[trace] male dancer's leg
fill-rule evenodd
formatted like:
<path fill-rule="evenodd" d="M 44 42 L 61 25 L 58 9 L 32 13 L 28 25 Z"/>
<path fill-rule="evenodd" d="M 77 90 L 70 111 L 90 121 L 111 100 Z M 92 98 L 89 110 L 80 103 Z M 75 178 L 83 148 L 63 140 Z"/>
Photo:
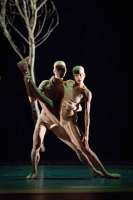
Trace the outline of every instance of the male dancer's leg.
<path fill-rule="evenodd" d="M 109 173 L 105 168 L 99 159 L 97 155 L 93 152 L 89 146 L 89 144 L 87 148 L 83 145 L 83 144 L 81 139 L 79 130 L 77 125 L 75 124 L 71 121 L 67 123 L 66 127 L 65 127 L 67 131 L 71 136 L 72 142 L 78 145 L 81 150 L 88 158 L 91 162 L 95 168 L 99 170 L 103 173 L 104 177 L 109 178 L 119 178 L 120 176 L 119 174 Z"/>
<path fill-rule="evenodd" d="M 91 162 L 89 158 L 81 148 L 81 147 L 78 146 L 71 141 L 71 139 L 64 128 L 61 126 L 56 126 L 58 127 L 53 127 L 53 129 L 51 129 L 54 134 L 62 141 L 66 144 L 75 152 L 78 157 L 80 161 L 84 163 L 93 170 L 94 173 L 103 177 L 103 173 L 99 170 L 95 168 L 95 167 Z"/>
<path fill-rule="evenodd" d="M 41 146 L 43 142 L 46 131 L 46 128 L 44 124 L 42 124 L 40 117 L 37 121 L 33 135 L 33 144 L 31 153 L 32 169 L 32 173 L 26 177 L 29 178 L 33 178 L 33 179 L 37 177 L 38 171 L 38 166 L 40 159 L 40 152 Z"/>

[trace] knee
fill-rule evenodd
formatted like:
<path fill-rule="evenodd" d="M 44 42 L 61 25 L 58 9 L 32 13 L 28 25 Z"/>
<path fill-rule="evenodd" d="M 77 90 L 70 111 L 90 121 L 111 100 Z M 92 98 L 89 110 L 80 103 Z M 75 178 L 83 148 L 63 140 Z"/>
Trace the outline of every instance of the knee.
<path fill-rule="evenodd" d="M 40 137 L 33 139 L 33 148 L 36 149 L 40 147 L 41 145 L 41 141 Z"/>
<path fill-rule="evenodd" d="M 37 143 L 38 144 L 34 144 L 32 148 L 32 152 L 34 153 L 35 152 L 39 152 L 41 147 L 41 144 Z"/>

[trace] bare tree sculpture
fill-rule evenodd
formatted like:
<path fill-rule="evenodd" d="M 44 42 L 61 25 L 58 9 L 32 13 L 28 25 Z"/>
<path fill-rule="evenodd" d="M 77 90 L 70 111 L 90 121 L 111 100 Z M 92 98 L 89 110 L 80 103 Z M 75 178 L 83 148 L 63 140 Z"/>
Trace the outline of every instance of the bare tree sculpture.
<path fill-rule="evenodd" d="M 31 62 L 31 75 L 34 82 L 36 82 L 35 69 L 35 49 L 40 46 L 43 42 L 45 42 L 50 35 L 52 33 L 59 23 L 59 17 L 58 12 L 53 1 L 49 0 L 0 0 L 0 25 L 3 31 L 3 33 L 18 56 L 22 59 L 28 55 L 29 55 Z M 38 116 L 40 112 L 36 101 L 35 104 L 35 108 L 37 115 Z M 16 39 L 16 37 L 20 37 L 20 39 Z"/>

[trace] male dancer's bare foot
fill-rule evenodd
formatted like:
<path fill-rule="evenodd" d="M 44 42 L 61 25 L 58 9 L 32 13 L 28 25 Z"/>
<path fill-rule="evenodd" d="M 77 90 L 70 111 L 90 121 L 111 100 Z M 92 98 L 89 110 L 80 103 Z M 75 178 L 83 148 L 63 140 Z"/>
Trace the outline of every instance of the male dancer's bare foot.
<path fill-rule="evenodd" d="M 109 173 L 103 174 L 101 171 L 97 170 L 98 171 L 93 171 L 94 178 L 95 177 L 100 177 L 110 179 L 119 179 L 120 178 L 120 174 L 114 173 Z"/>
<path fill-rule="evenodd" d="M 120 174 L 116 173 L 109 173 L 103 176 L 106 178 L 111 179 L 119 179 L 120 178 Z"/>
<path fill-rule="evenodd" d="M 30 57 L 29 56 L 27 57 L 19 62 L 20 63 L 17 63 L 18 68 L 20 69 L 23 75 L 27 74 L 25 73 L 28 72 L 28 68 L 30 65 L 29 66 L 30 61 Z"/>
<path fill-rule="evenodd" d="M 36 173 L 32 173 L 30 174 L 25 178 L 30 179 L 37 179 L 38 177 Z"/>

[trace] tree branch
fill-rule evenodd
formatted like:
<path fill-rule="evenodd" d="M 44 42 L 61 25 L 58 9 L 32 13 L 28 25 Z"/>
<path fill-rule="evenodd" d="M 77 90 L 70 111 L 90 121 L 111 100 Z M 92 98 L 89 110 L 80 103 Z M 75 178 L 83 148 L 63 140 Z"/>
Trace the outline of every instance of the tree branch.
<path fill-rule="evenodd" d="M 47 6 L 45 4 L 45 15 L 43 19 L 42 24 L 35 37 L 36 40 L 37 36 L 38 38 L 41 33 L 44 27 L 46 21 L 47 15 Z"/>
<path fill-rule="evenodd" d="M 25 18 L 24 13 L 23 13 L 19 4 L 19 1 L 17 0 L 15 0 L 15 3 L 17 8 L 19 12 L 21 17 L 25 20 Z"/>
<path fill-rule="evenodd" d="M 11 23 L 9 18 L 7 17 L 8 22 L 10 25 L 15 31 L 16 32 L 17 32 L 24 41 L 28 44 L 29 44 L 29 42 L 23 34 Z"/>
<path fill-rule="evenodd" d="M 49 1 L 47 0 L 43 0 L 41 4 L 40 2 L 40 4 L 37 8 L 37 12 Z"/>

